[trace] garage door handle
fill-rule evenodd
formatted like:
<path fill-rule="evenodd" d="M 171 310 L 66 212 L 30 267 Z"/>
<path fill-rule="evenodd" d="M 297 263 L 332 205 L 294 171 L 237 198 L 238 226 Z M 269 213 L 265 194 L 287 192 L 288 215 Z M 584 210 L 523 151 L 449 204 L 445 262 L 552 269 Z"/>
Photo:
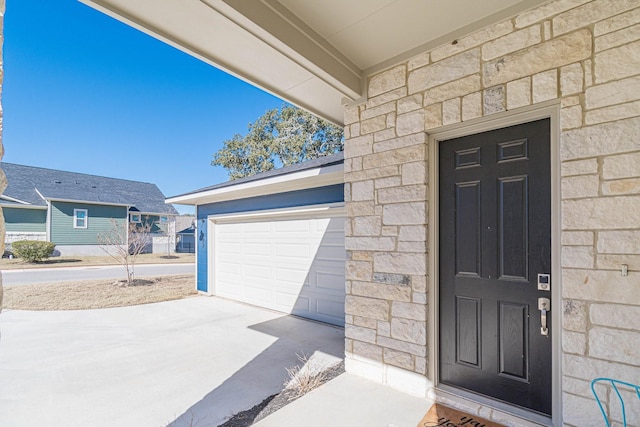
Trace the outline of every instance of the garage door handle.
<path fill-rule="evenodd" d="M 538 298 L 538 308 L 541 313 L 541 335 L 548 336 L 547 317 L 547 313 L 550 307 L 550 298 Z"/>

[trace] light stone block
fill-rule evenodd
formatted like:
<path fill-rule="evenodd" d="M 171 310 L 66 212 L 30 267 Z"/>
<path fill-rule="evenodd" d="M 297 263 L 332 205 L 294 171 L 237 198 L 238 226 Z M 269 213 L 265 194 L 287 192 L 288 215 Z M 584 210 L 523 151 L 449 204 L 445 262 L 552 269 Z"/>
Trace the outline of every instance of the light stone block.
<path fill-rule="evenodd" d="M 543 40 L 548 40 L 553 37 L 552 36 L 551 21 L 544 21 L 543 24 Z"/>
<path fill-rule="evenodd" d="M 359 122 L 360 118 L 359 114 L 360 114 L 359 106 L 345 106 L 344 109 L 344 121 L 345 125 L 349 125 L 354 123 Z"/>
<path fill-rule="evenodd" d="M 393 301 L 391 308 L 391 314 L 393 318 L 401 318 L 422 321 L 426 321 L 427 312 L 425 304 L 417 304 L 413 303 L 401 302 Z"/>
<path fill-rule="evenodd" d="M 360 250 L 383 251 L 394 251 L 396 246 L 394 237 L 345 237 L 345 249 L 350 250 Z"/>
<path fill-rule="evenodd" d="M 599 37 L 595 37 L 595 52 L 598 52 L 616 47 L 631 42 L 636 41 L 640 39 L 640 24 L 633 25 L 634 26 Z"/>
<path fill-rule="evenodd" d="M 563 231 L 562 234 L 561 241 L 562 245 L 573 246 L 593 246 L 595 240 L 594 233 L 590 231 Z"/>
<path fill-rule="evenodd" d="M 426 181 L 426 162 L 415 162 L 402 165 L 401 168 L 402 185 L 420 184 L 424 184 Z"/>
<path fill-rule="evenodd" d="M 398 236 L 398 228 L 400 227 L 394 226 L 383 226 L 382 229 L 381 234 L 384 236 Z"/>
<path fill-rule="evenodd" d="M 563 36 L 554 38 L 550 40 L 496 60 L 485 63 L 483 67 L 483 79 L 485 86 L 494 86 L 552 69 L 557 68 L 589 58 L 592 50 L 592 38 L 589 30 L 584 29 Z"/>
<path fill-rule="evenodd" d="M 612 49 L 597 53 L 595 56 L 595 71 L 596 83 L 603 83 L 614 80 L 620 79 L 638 74 L 640 67 L 640 41 L 635 42 Z"/>
<path fill-rule="evenodd" d="M 429 52 L 425 52 L 415 56 L 408 61 L 407 67 L 409 71 L 411 71 L 417 68 L 419 68 L 429 64 L 430 62 L 430 54 Z"/>
<path fill-rule="evenodd" d="M 589 355 L 596 358 L 630 364 L 640 367 L 640 331 L 619 330 L 601 327 L 593 327 L 589 332 Z M 393 335 L 393 319 L 392 321 L 392 337 Z"/>
<path fill-rule="evenodd" d="M 562 143 L 560 148 L 561 160 L 567 160 L 581 159 L 628 152 L 633 151 L 637 151 L 640 138 L 640 118 L 632 118 L 613 123 L 607 123 L 594 126 L 589 126 L 563 132 L 561 137 Z"/>
<path fill-rule="evenodd" d="M 621 230 L 619 231 L 602 231 L 598 233 L 598 253 L 625 254 L 640 254 L 640 230 Z"/>
<path fill-rule="evenodd" d="M 401 136 L 418 133 L 424 130 L 425 117 L 424 119 L 424 111 L 419 110 L 413 112 L 400 115 L 397 116 L 396 121 L 396 133 Z"/>
<path fill-rule="evenodd" d="M 602 185 L 602 195 L 619 195 L 640 194 L 640 178 L 634 178 L 632 179 L 627 179 L 604 182 Z"/>
<path fill-rule="evenodd" d="M 640 287 L 636 284 L 640 283 L 640 273 L 631 270 L 626 277 L 621 276 L 620 271 L 569 269 L 562 270 L 562 280 L 563 286 L 562 293 L 565 298 L 571 298 L 595 301 L 606 303 L 617 303 L 626 304 L 630 301 L 640 301 Z"/>
<path fill-rule="evenodd" d="M 390 165 L 392 166 L 381 166 L 377 168 L 370 168 L 348 173 L 345 173 L 345 182 L 348 183 L 357 182 L 370 179 L 377 179 L 386 177 L 399 175 L 399 170 L 398 166 Z"/>
<path fill-rule="evenodd" d="M 411 241 L 426 242 L 426 226 L 422 225 L 416 225 L 414 226 L 401 226 L 398 238 L 399 241 Z"/>
<path fill-rule="evenodd" d="M 402 301 L 409 302 L 411 299 L 411 287 L 407 285 L 393 284 L 385 284 L 366 282 L 356 282 L 358 281 L 352 283 L 352 294 L 358 296 L 370 297 L 390 301 Z"/>
<path fill-rule="evenodd" d="M 438 104 L 430 105 L 424 109 L 425 113 L 425 129 L 426 131 L 442 126 L 442 104 Z"/>
<path fill-rule="evenodd" d="M 415 94 L 411 96 L 400 99 L 397 104 L 397 112 L 399 115 L 402 114 L 420 109 L 422 106 L 423 100 L 423 96 L 420 92 L 420 94 Z"/>
<path fill-rule="evenodd" d="M 413 344 L 422 345 L 426 345 L 426 322 L 399 318 L 391 318 L 391 337 L 394 339 L 408 342 Z"/>
<path fill-rule="evenodd" d="M 561 101 L 561 108 L 565 108 L 582 104 L 581 103 L 581 95 L 574 95 L 572 96 L 567 96 L 562 98 Z"/>
<path fill-rule="evenodd" d="M 574 332 L 568 331 L 564 331 L 562 335 L 562 347 L 564 352 L 569 353 L 584 355 L 586 350 L 587 339 L 587 335 L 583 333 Z"/>
<path fill-rule="evenodd" d="M 386 122 L 387 128 L 391 128 L 395 127 L 396 121 L 396 113 L 394 112 L 392 112 L 386 115 Z M 380 132 L 376 133 L 379 134 L 379 133 Z M 375 139 L 375 134 L 374 137 Z"/>
<path fill-rule="evenodd" d="M 398 187 L 379 189 L 377 192 L 377 199 L 380 204 L 422 201 L 426 200 L 426 186 L 423 184 L 418 184 L 416 185 L 411 185 Z"/>
<path fill-rule="evenodd" d="M 376 236 L 380 235 L 381 229 L 381 218 L 376 216 L 365 216 L 361 217 L 357 217 L 353 218 L 353 236 Z"/>
<path fill-rule="evenodd" d="M 507 83 L 506 87 L 507 93 L 507 108 L 512 109 L 532 104 L 531 103 L 531 77 L 526 77 L 524 78 Z"/>
<path fill-rule="evenodd" d="M 557 98 L 558 96 L 558 89 L 557 70 L 554 69 L 534 75 L 532 81 L 533 102 L 538 103 Z"/>
<path fill-rule="evenodd" d="M 633 8 L 637 8 L 638 5 L 637 0 L 595 0 L 563 13 L 553 18 L 552 22 L 554 35 L 556 36 L 570 32 L 585 26 L 585 24 L 597 22 Z"/>
<path fill-rule="evenodd" d="M 620 378 L 633 378 L 637 373 L 637 366 L 625 365 L 605 360 L 600 360 L 588 357 L 577 355 L 567 354 L 563 356 L 563 374 L 576 378 L 590 381 L 595 378 L 599 377 Z M 596 403 L 594 406 L 597 412 L 599 414 Z M 587 426 L 591 423 L 585 424 L 577 424 Z"/>
<path fill-rule="evenodd" d="M 419 304 L 426 304 L 427 302 L 427 294 L 425 293 L 414 292 L 412 295 L 412 302 Z"/>
<path fill-rule="evenodd" d="M 563 300 L 563 311 L 562 320 L 563 328 L 568 331 L 585 332 L 587 331 L 587 307 L 584 301 L 569 299 Z"/>
<path fill-rule="evenodd" d="M 367 317 L 385 321 L 389 320 L 389 302 L 384 300 L 383 300 L 351 295 L 347 295 L 345 298 L 345 313 L 357 316 Z"/>
<path fill-rule="evenodd" d="M 594 175 L 582 175 L 580 176 L 566 177 L 561 180 L 562 191 L 562 199 L 570 199 L 592 197 L 598 196 L 599 192 L 600 182 L 598 176 Z"/>
<path fill-rule="evenodd" d="M 585 92 L 585 105 L 587 109 L 593 109 L 610 106 L 640 99 L 640 76 L 628 78 L 590 87 Z"/>
<path fill-rule="evenodd" d="M 389 103 L 393 104 L 394 102 L 407 96 L 407 91 L 406 87 L 401 87 L 391 91 L 372 98 L 369 98 L 366 103 L 367 109 L 371 109 L 380 105 Z"/>
<path fill-rule="evenodd" d="M 390 322 L 388 322 L 378 321 L 378 325 L 377 330 L 378 336 L 386 337 L 390 337 L 391 332 L 390 331 Z"/>
<path fill-rule="evenodd" d="M 376 331 L 372 329 L 347 324 L 345 327 L 345 337 L 358 341 L 366 342 L 368 343 L 375 344 L 376 340 Z"/>
<path fill-rule="evenodd" d="M 602 420 L 602 416 L 593 398 L 586 398 L 581 396 L 577 396 L 566 393 L 562 393 L 563 408 L 563 421 L 564 425 L 581 426 L 594 426 L 594 420 Z"/>
<path fill-rule="evenodd" d="M 593 0 L 559 0 L 544 4 L 538 7 L 522 13 L 516 17 L 515 22 L 516 28 L 522 28 L 551 17 L 555 15 L 574 8 Z"/>
<path fill-rule="evenodd" d="M 361 120 L 364 121 L 374 118 L 378 118 L 378 116 L 386 116 L 387 114 L 396 110 L 396 102 L 389 102 L 382 104 L 378 105 L 368 108 L 364 109 L 361 113 Z"/>
<path fill-rule="evenodd" d="M 561 109 L 561 129 L 564 130 L 578 128 L 583 125 L 583 111 L 581 105 L 577 105 L 570 107 Z"/>
<path fill-rule="evenodd" d="M 485 62 L 526 48 L 539 43 L 542 41 L 541 28 L 538 24 L 506 35 L 493 41 L 488 42 L 482 46 L 482 58 Z"/>
<path fill-rule="evenodd" d="M 369 119 L 361 121 L 361 134 L 364 135 L 370 134 L 384 129 L 387 127 L 386 116 L 379 116 Z"/>
<path fill-rule="evenodd" d="M 371 280 L 372 274 L 372 265 L 370 262 L 362 261 L 356 261 L 350 260 L 346 261 L 345 270 L 346 279 L 351 280 L 366 281 Z"/>
<path fill-rule="evenodd" d="M 595 262 L 595 254 L 592 247 L 578 246 L 566 246 L 562 248 L 562 267 L 567 268 L 594 268 Z"/>
<path fill-rule="evenodd" d="M 394 177 L 389 177 L 377 179 L 374 181 L 375 189 L 379 189 L 391 187 L 397 187 L 402 185 L 401 178 L 400 176 L 392 176 Z"/>
<path fill-rule="evenodd" d="M 431 52 L 432 61 L 435 62 L 462 52 L 474 47 L 479 46 L 489 41 L 508 34 L 513 31 L 513 25 L 509 20 L 505 20 L 494 25 L 478 31 L 466 37 L 456 40 L 455 43 L 450 43 L 435 49 Z"/>
<path fill-rule="evenodd" d="M 629 270 L 640 270 L 640 255 L 612 254 L 603 254 L 597 256 L 596 268 L 599 269 L 612 270 L 621 271 L 622 264 L 626 264 Z"/>
<path fill-rule="evenodd" d="M 482 87 L 479 75 L 475 74 L 425 91 L 424 96 L 424 106 L 429 105 L 466 95 L 470 93 L 479 91 Z"/>
<path fill-rule="evenodd" d="M 387 205 L 383 207 L 383 225 L 421 225 L 426 223 L 426 203 L 414 202 L 412 203 L 400 203 Z"/>
<path fill-rule="evenodd" d="M 640 116 L 640 101 L 637 101 L 599 109 L 595 110 L 587 111 L 585 115 L 585 123 L 588 125 L 599 124 L 599 123 L 615 121 L 627 118 L 637 117 Z"/>
<path fill-rule="evenodd" d="M 352 324 L 353 325 L 366 328 L 372 329 L 376 329 L 377 327 L 377 320 L 364 317 L 356 316 L 352 316 L 353 321 Z"/>
<path fill-rule="evenodd" d="M 562 380 L 562 390 L 571 394 L 578 395 L 589 398 L 593 398 L 593 396 L 590 385 L 592 381 L 587 381 L 566 376 L 564 376 Z M 600 392 L 604 392 L 606 391 L 604 387 L 600 385 L 596 385 L 596 391 Z"/>
<path fill-rule="evenodd" d="M 368 343 L 357 341 L 353 341 L 353 353 L 361 357 L 372 360 L 380 362 L 382 361 L 382 348 L 376 345 Z"/>
<path fill-rule="evenodd" d="M 584 84 L 584 71 L 580 63 L 576 63 L 560 68 L 560 75 L 561 77 L 560 82 L 562 96 L 565 96 L 582 92 Z"/>
<path fill-rule="evenodd" d="M 351 185 L 351 201 L 359 201 L 374 200 L 374 184 L 373 180 L 354 182 Z"/>
<path fill-rule="evenodd" d="M 460 98 L 454 98 L 446 101 L 442 103 L 442 117 L 443 125 L 447 125 L 461 122 L 461 117 Z"/>
<path fill-rule="evenodd" d="M 505 111 L 506 106 L 505 93 L 505 86 L 499 85 L 486 89 L 483 94 L 483 106 L 484 114 L 487 115 L 499 112 Z"/>
<path fill-rule="evenodd" d="M 373 138 L 370 134 L 365 136 L 362 136 L 345 140 L 344 146 L 345 152 L 345 158 L 351 158 L 369 154 L 373 152 Z"/>
<path fill-rule="evenodd" d="M 426 140 L 426 135 L 422 129 L 418 129 L 417 132 L 412 134 L 393 138 L 388 140 L 374 143 L 373 148 L 374 152 L 377 153 L 394 149 L 398 149 L 412 146 L 417 145 L 421 145 L 425 144 Z"/>
<path fill-rule="evenodd" d="M 397 242 L 397 250 L 400 252 L 411 252 L 426 253 L 426 242 Z"/>
<path fill-rule="evenodd" d="M 420 144 L 382 152 L 364 156 L 363 161 L 363 169 L 376 169 L 418 161 L 426 159 L 426 145 Z"/>
<path fill-rule="evenodd" d="M 422 253 L 410 253 L 378 252 L 374 254 L 374 271 L 380 272 L 417 275 L 426 274 L 426 254 Z"/>
<path fill-rule="evenodd" d="M 640 325 L 640 306 L 638 305 L 600 304 L 592 303 L 590 307 L 590 320 L 595 325 L 605 326 L 618 329 L 624 329 L 637 330 L 637 326 Z"/>
<path fill-rule="evenodd" d="M 594 27 L 594 35 L 597 36 L 613 32 L 640 22 L 640 7 L 612 17 L 603 21 L 596 23 Z"/>
<path fill-rule="evenodd" d="M 414 365 L 414 356 L 410 354 L 390 349 L 384 348 L 384 362 L 390 365 L 396 366 L 404 369 L 413 370 L 415 366 Z"/>
<path fill-rule="evenodd" d="M 603 178 L 608 180 L 610 179 L 631 178 L 640 177 L 640 151 L 637 152 L 613 156 L 604 157 L 602 172 Z M 640 142 L 638 142 L 638 149 L 640 149 Z"/>
<path fill-rule="evenodd" d="M 405 352 L 421 357 L 426 357 L 426 345 L 413 343 L 405 341 L 383 336 L 378 336 L 377 344 L 384 347 L 401 351 Z"/>
<path fill-rule="evenodd" d="M 406 68 L 404 65 L 400 65 L 374 76 L 369 80 L 368 89 L 368 97 L 374 97 L 381 94 L 404 86 L 406 82 Z"/>
<path fill-rule="evenodd" d="M 388 141 L 397 137 L 396 131 L 395 127 L 390 127 L 390 128 L 379 131 L 374 133 L 374 142 Z M 374 151 L 375 149 L 375 144 L 374 146 Z"/>
<path fill-rule="evenodd" d="M 409 94 L 411 94 L 441 85 L 461 78 L 466 76 L 480 72 L 480 53 L 479 49 L 474 49 L 415 70 L 409 73 L 408 86 Z"/>
<path fill-rule="evenodd" d="M 568 230 L 586 230 L 590 229 L 595 230 L 637 228 L 640 223 L 640 197 L 633 197 L 615 196 L 613 197 L 570 200 L 562 201 L 563 223 L 563 229 Z"/>
<path fill-rule="evenodd" d="M 585 88 L 587 88 L 593 86 L 595 78 L 595 74 L 594 70 L 593 61 L 589 60 L 585 60 L 584 63 L 584 68 L 585 72 L 584 79 Z"/>
<path fill-rule="evenodd" d="M 465 121 L 482 116 L 482 92 L 476 92 L 471 94 L 467 95 L 462 98 L 462 121 Z"/>

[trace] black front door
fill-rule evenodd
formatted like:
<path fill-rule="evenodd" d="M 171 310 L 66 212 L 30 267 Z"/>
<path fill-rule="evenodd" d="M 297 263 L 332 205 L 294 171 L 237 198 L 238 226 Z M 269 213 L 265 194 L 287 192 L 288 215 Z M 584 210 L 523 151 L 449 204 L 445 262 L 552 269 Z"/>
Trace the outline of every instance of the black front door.
<path fill-rule="evenodd" d="M 549 274 L 551 269 L 550 182 L 550 121 L 547 119 L 440 142 L 439 147 L 439 278 L 440 345 L 439 382 L 497 399 L 551 416 L 551 329 L 543 334 L 539 298 L 550 298 L 550 291 L 538 290 L 538 274 Z M 551 318 L 547 313 L 546 321 L 549 326 Z"/>

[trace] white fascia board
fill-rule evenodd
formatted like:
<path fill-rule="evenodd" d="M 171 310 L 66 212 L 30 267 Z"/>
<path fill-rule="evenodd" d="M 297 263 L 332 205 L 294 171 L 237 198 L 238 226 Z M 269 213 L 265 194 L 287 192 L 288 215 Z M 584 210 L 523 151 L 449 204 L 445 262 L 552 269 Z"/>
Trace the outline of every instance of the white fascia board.
<path fill-rule="evenodd" d="M 344 174 L 343 163 L 330 166 L 306 170 L 240 184 L 170 198 L 166 199 L 166 203 L 172 203 L 193 206 L 265 195 L 281 193 L 320 187 L 344 183 Z"/>
<path fill-rule="evenodd" d="M 2 199 L 10 201 L 24 205 L 31 205 L 30 203 L 22 200 L 18 199 L 5 195 L 0 195 L 0 199 Z"/>

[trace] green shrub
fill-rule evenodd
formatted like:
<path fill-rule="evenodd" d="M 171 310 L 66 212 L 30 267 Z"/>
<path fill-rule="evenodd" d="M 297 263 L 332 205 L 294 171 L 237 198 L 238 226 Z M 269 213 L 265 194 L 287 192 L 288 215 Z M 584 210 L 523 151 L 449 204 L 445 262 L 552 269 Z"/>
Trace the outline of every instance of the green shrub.
<path fill-rule="evenodd" d="M 15 241 L 11 245 L 13 254 L 27 262 L 37 262 L 47 258 L 53 254 L 55 246 L 55 244 L 50 242 L 30 240 Z"/>

